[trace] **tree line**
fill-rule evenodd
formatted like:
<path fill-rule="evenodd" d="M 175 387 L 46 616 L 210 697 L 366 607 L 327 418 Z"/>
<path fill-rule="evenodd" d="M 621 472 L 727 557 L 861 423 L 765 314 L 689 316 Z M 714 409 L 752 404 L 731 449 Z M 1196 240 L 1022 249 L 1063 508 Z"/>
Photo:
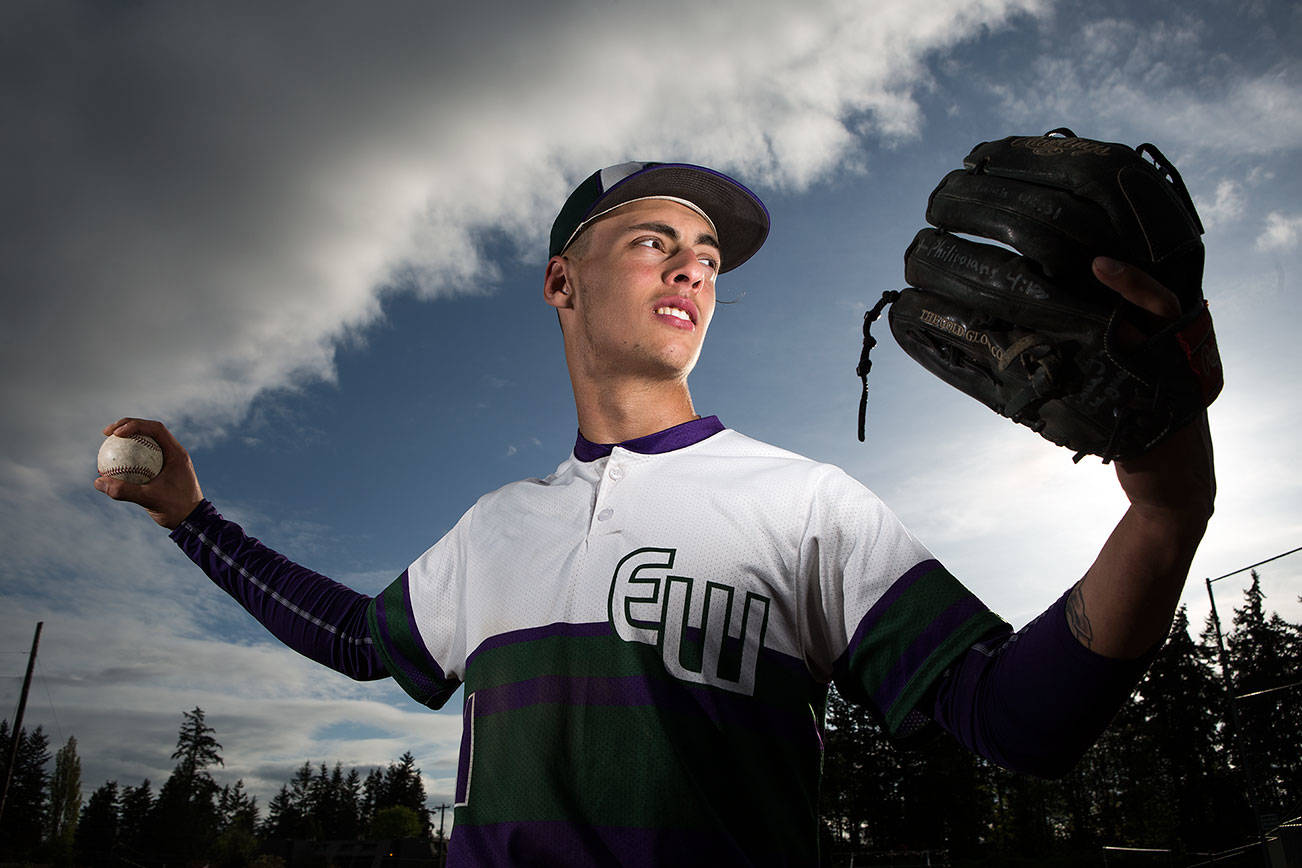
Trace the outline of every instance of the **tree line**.
<path fill-rule="evenodd" d="M 919 748 L 901 750 L 891 743 L 868 714 L 831 693 L 828 702 L 822 798 L 825 856 L 924 850 L 946 854 L 954 863 L 1015 864 L 1014 859 L 1031 859 L 1027 864 L 1069 864 L 1090 854 L 1095 865 L 1102 846 L 1171 850 L 1171 865 L 1192 854 L 1220 853 L 1253 842 L 1273 827 L 1302 814 L 1302 626 L 1266 612 L 1258 574 L 1254 571 L 1241 608 L 1235 608 L 1222 661 L 1211 617 L 1195 641 L 1183 607 L 1159 656 L 1101 739 L 1068 776 L 1051 781 L 1010 773 L 972 755 L 944 734 Z M 1229 671 L 1230 686 L 1222 676 L 1222 662 Z"/>
<path fill-rule="evenodd" d="M 57 752 L 51 772 L 47 737 L 40 727 L 18 733 L 18 753 L 0 827 L 0 863 L 41 862 L 57 865 L 142 866 L 203 862 L 229 868 L 261 862 L 271 868 L 279 861 L 259 854 L 270 852 L 269 843 L 282 840 L 361 840 L 428 836 L 432 832 L 421 773 L 409 751 L 385 768 L 372 768 L 364 777 L 358 769 L 305 762 L 269 802 L 265 816 L 242 780 L 218 786 L 209 769 L 224 765 L 214 728 L 207 725 L 203 709 L 184 712 L 173 758 L 178 763 L 155 795 L 148 778 L 135 787 L 110 780 L 93 791 L 83 804 L 75 737 Z M 8 720 L 0 722 L 0 780 L 4 774 L 13 735 Z"/>

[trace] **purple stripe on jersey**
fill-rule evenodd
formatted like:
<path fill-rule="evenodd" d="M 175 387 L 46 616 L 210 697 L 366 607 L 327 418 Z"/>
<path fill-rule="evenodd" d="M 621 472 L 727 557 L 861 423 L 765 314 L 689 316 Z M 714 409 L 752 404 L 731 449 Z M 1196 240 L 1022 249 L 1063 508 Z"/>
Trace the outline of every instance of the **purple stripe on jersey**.
<path fill-rule="evenodd" d="M 607 622 L 574 623 L 559 622 L 548 625 L 506 632 L 489 637 L 479 644 L 467 659 L 467 671 L 470 667 L 470 662 L 480 653 L 519 643 L 554 637 L 589 638 L 615 635 L 613 627 Z"/>
<path fill-rule="evenodd" d="M 919 563 L 904 573 L 871 608 L 861 621 L 850 641 L 844 656 L 847 660 L 850 653 L 862 643 L 867 633 L 874 628 L 880 619 L 914 584 L 933 570 L 942 567 L 938 560 L 928 559 Z"/>
<path fill-rule="evenodd" d="M 536 821 L 472 825 L 458 821 L 451 836 L 448 865 L 452 866 L 563 865 L 572 868 L 619 866 L 623 868 L 659 868 L 666 865 L 754 865 L 760 854 L 748 853 L 735 841 L 722 835 L 683 829 L 649 829 L 626 827 L 606 827 L 561 821 Z"/>
<path fill-rule="evenodd" d="M 896 664 L 886 674 L 873 694 L 874 703 L 879 709 L 886 710 L 892 706 L 932 653 L 943 644 L 946 638 L 954 633 L 971 617 L 985 611 L 985 605 L 972 595 L 958 601 L 935 618 L 914 640 L 899 658 Z"/>
<path fill-rule="evenodd" d="M 605 636 L 616 637 L 615 629 L 607 622 L 590 622 L 580 623 L 559 622 L 551 624 L 501 633 L 487 638 L 468 656 L 467 665 L 480 653 L 520 643 L 555 637 L 584 638 L 595 638 Z M 763 647 L 760 652 L 767 665 L 778 667 L 790 673 L 808 673 L 808 668 L 802 659 Z M 685 632 L 686 638 L 700 640 L 700 628 L 689 627 Z"/>
<path fill-rule="evenodd" d="M 640 454 L 662 454 L 692 445 L 726 429 L 715 415 L 692 420 L 652 434 L 615 444 L 596 444 L 586 439 L 580 431 L 577 436 L 573 454 L 579 461 L 590 462 L 610 455 L 615 446 Z"/>

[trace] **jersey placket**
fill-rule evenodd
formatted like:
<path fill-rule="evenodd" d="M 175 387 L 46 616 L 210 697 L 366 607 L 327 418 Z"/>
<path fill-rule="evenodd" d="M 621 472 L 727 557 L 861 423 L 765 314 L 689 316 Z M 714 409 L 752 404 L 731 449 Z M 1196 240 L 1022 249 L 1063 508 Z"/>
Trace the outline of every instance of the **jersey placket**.
<path fill-rule="evenodd" d="M 636 455 L 617 447 L 605 461 L 596 484 L 597 489 L 589 529 L 589 537 L 615 534 L 619 533 L 625 523 L 621 507 L 623 500 L 620 496 L 631 465 Z"/>

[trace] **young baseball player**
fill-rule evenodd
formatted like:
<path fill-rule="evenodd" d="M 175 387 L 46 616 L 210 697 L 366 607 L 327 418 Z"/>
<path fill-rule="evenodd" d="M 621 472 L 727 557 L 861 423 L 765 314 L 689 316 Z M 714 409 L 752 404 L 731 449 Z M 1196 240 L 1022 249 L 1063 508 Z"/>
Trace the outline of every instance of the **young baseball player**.
<path fill-rule="evenodd" d="M 1211 511 L 1214 489 L 1206 426 L 1192 426 L 1116 472 L 1132 505 L 1084 577 L 1037 619 L 1017 634 L 950 575 L 873 494 L 839 469 L 760 443 L 695 412 L 687 383 L 713 316 L 716 278 L 752 256 L 767 237 L 768 215 L 758 198 L 735 180 L 703 167 L 633 162 L 596 172 L 573 192 L 554 223 L 542 295 L 560 319 L 580 430 L 572 453 L 550 476 L 513 483 L 486 495 L 377 598 L 362 596 L 280 556 L 222 518 L 203 496 L 185 451 L 161 423 L 124 418 L 104 433 L 153 435 L 166 451 L 164 472 L 144 487 L 100 477 L 95 486 L 112 498 L 140 503 L 207 574 L 288 645 L 356 679 L 392 676 L 418 701 L 437 709 L 466 685 L 451 862 L 461 865 L 813 864 L 816 860 L 822 711 L 828 685 L 869 706 L 899 739 L 938 724 L 976 752 L 1012 768 L 1039 774 L 1063 773 L 1097 737 L 1165 637 L 1187 570 Z M 1171 315 L 1169 292 L 1134 268 L 1099 261 L 1098 279 L 1158 315 Z"/>

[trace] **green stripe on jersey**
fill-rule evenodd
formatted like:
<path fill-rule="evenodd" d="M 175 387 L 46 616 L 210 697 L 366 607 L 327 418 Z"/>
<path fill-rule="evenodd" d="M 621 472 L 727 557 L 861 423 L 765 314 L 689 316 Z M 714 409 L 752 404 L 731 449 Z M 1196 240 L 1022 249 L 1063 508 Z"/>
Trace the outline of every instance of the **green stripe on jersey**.
<path fill-rule="evenodd" d="M 907 588 L 877 619 L 855 649 L 850 661 L 850 670 L 876 704 L 886 704 L 880 710 L 890 731 L 895 732 L 933 682 L 956 657 L 1004 621 L 979 603 L 967 589 L 942 566 L 937 565 Z M 960 620 L 950 623 L 952 606 L 973 603 L 973 610 Z M 929 634 L 938 640 L 934 646 L 913 647 L 920 640 L 924 642 Z M 925 654 L 921 659 L 911 660 L 910 655 Z M 902 684 L 888 684 L 889 680 L 902 680 Z"/>
<path fill-rule="evenodd" d="M 617 678 L 633 676 L 653 678 L 668 683 L 678 684 L 665 670 L 660 651 L 652 646 L 624 641 L 612 635 L 584 636 L 559 635 L 530 639 L 477 651 L 468 660 L 465 684 L 468 693 L 546 676 L 561 675 L 572 678 Z M 789 667 L 777 662 L 772 651 L 760 653 L 756 674 L 754 700 L 780 709 L 803 708 L 825 692 L 809 675 L 802 662 L 789 658 Z"/>

